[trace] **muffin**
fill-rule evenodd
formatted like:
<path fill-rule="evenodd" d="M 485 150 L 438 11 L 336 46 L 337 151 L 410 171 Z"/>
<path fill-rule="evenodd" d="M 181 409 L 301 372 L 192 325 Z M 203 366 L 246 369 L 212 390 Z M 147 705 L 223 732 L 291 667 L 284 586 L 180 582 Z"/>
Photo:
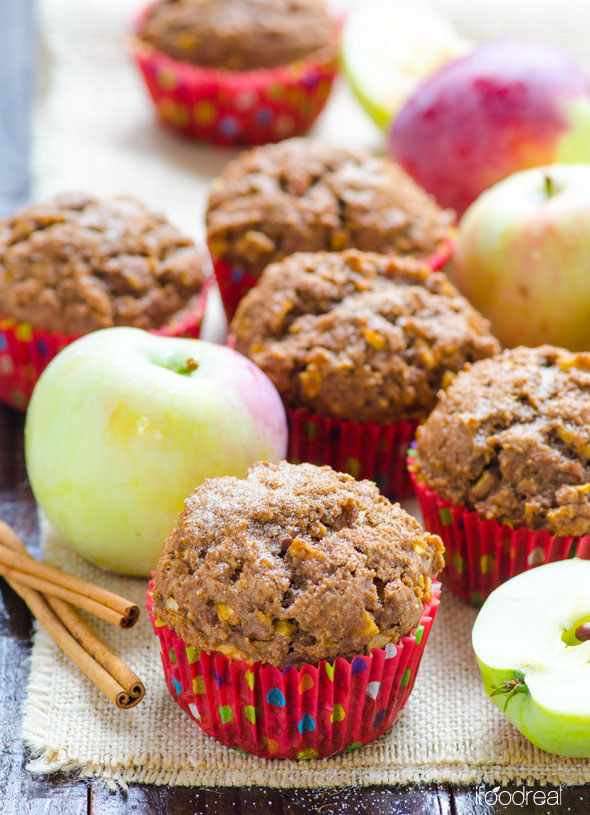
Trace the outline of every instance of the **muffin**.
<path fill-rule="evenodd" d="M 453 213 L 439 209 L 432 199 L 408 177 L 400 167 L 387 159 L 375 157 L 364 151 L 339 147 L 308 139 L 291 139 L 277 145 L 270 145 L 247 152 L 228 163 L 212 186 L 206 215 L 208 241 L 224 305 L 230 319 L 242 295 L 255 285 L 267 265 L 297 251 L 338 251 L 351 248 L 384 253 L 410 254 L 427 261 L 432 268 L 448 260 Z"/>
<path fill-rule="evenodd" d="M 25 207 L 0 223 L 0 398 L 19 408 L 26 406 L 34 385 L 42 371 L 59 350 L 77 337 L 95 330 L 120 325 L 134 326 L 166 335 L 198 336 L 205 303 L 207 265 L 203 254 L 188 237 L 133 198 L 124 197 L 102 200 L 81 194 L 70 193 L 60 195 L 46 202 Z"/>
<path fill-rule="evenodd" d="M 289 459 L 330 464 L 357 477 L 372 478 L 386 493 L 402 496 L 412 492 L 406 469 L 406 452 L 417 426 L 434 407 L 439 389 L 448 384 L 464 364 L 497 354 L 501 348 L 490 332 L 489 323 L 467 303 L 441 272 L 432 272 L 426 264 L 412 257 L 389 256 L 350 250 L 343 252 L 297 253 L 265 268 L 259 283 L 241 302 L 230 328 L 236 348 L 255 362 L 272 379 L 287 408 L 290 424 Z"/>
<path fill-rule="evenodd" d="M 445 573 L 452 588 L 464 598 L 478 604 L 499 584 L 518 573 L 532 567 L 571 556 L 590 557 L 590 353 L 575 354 L 549 345 L 536 348 L 517 347 L 491 359 L 479 361 L 457 376 L 417 434 L 417 446 L 411 468 L 427 528 L 443 536 L 449 553 L 449 565 Z"/>
<path fill-rule="evenodd" d="M 432 580 L 444 564 L 439 536 L 426 534 L 415 519 L 380 495 L 375 485 L 321 466 L 257 463 L 243 479 L 224 477 L 205 481 L 186 502 L 176 528 L 167 541 L 155 574 L 148 604 L 157 635 L 162 639 L 164 665 L 172 694 L 206 731 L 224 743 L 262 755 L 286 758 L 328 756 L 352 743 L 370 741 L 390 726 L 408 696 L 438 602 L 438 587 Z"/>
<path fill-rule="evenodd" d="M 145 9 L 138 23 L 131 47 L 160 117 L 164 123 L 190 136 L 222 144 L 260 144 L 303 133 L 313 122 L 325 104 L 337 69 L 339 43 L 337 25 L 328 12 L 324 0 L 159 0 Z"/>

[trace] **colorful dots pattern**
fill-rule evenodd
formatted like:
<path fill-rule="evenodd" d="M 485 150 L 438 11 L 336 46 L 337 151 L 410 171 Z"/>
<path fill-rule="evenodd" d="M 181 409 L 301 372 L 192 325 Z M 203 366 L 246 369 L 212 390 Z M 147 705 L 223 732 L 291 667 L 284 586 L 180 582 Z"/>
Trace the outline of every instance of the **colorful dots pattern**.
<path fill-rule="evenodd" d="M 441 522 L 444 525 L 449 525 L 453 523 L 453 519 L 452 514 L 449 508 L 441 508 L 439 511 Z"/>
<path fill-rule="evenodd" d="M 271 688 L 267 693 L 266 698 L 267 704 L 278 707 L 284 707 L 286 703 L 285 697 L 281 691 L 277 688 Z"/>
<path fill-rule="evenodd" d="M 313 688 L 315 684 L 312 675 L 305 673 L 301 678 L 298 689 L 300 694 L 301 694 Z"/>
<path fill-rule="evenodd" d="M 250 705 L 243 706 L 243 714 L 245 719 L 253 724 L 256 722 L 256 711 L 255 707 Z"/>
<path fill-rule="evenodd" d="M 367 670 L 367 664 L 366 660 L 362 657 L 355 657 L 352 662 L 351 667 L 351 676 L 359 675 Z"/>
<path fill-rule="evenodd" d="M 306 131 L 326 103 L 337 68 L 336 63 L 310 64 L 309 60 L 263 73 L 259 71 L 257 81 L 237 81 L 234 73 L 231 83 L 222 79 L 218 73 L 201 68 L 194 71 L 183 69 L 182 75 L 176 68 L 174 61 L 164 57 L 155 50 L 137 45 L 134 53 L 160 117 L 168 124 L 191 136 L 220 144 L 260 144 Z"/>
<path fill-rule="evenodd" d="M 198 649 L 193 646 L 186 646 L 186 653 L 189 664 L 195 664 L 199 659 L 200 653 L 199 649 Z"/>
<path fill-rule="evenodd" d="M 204 679 L 202 675 L 200 675 L 193 678 L 193 693 L 200 695 L 205 694 L 206 691 Z"/>
<path fill-rule="evenodd" d="M 299 733 L 313 732 L 316 728 L 316 724 L 314 718 L 309 714 L 304 714 L 300 720 L 297 725 Z"/>
<path fill-rule="evenodd" d="M 413 681 L 416 662 L 410 655 L 410 662 L 398 660 L 402 650 L 423 645 L 429 629 L 428 614 L 410 635 L 371 656 L 357 656 L 349 662 L 337 659 L 333 664 L 323 661 L 316 667 L 307 665 L 302 671 L 289 665 L 281 670 L 268 666 L 254 666 L 216 654 L 201 652 L 184 644 L 187 659 L 180 659 L 180 641 L 166 627 L 157 629 L 169 688 L 180 705 L 206 732 L 228 746 L 265 756 L 309 760 L 341 750 L 350 751 L 375 738 L 391 725 L 407 698 L 409 686 Z M 361 716 L 362 740 L 344 745 L 341 740 L 347 731 L 347 725 Z"/>
<path fill-rule="evenodd" d="M 346 472 L 356 478 L 360 475 L 361 469 L 361 463 L 358 459 L 353 457 L 346 458 L 345 468 Z"/>
<path fill-rule="evenodd" d="M 343 721 L 346 717 L 346 713 L 343 706 L 339 703 L 335 703 L 332 709 L 330 717 L 330 722 L 339 722 Z"/>
<path fill-rule="evenodd" d="M 226 724 L 232 721 L 234 716 L 233 715 L 233 711 L 230 705 L 224 705 L 219 707 L 219 715 L 222 723 Z"/>
<path fill-rule="evenodd" d="M 317 751 L 311 748 L 307 748 L 298 752 L 296 756 L 297 760 L 310 760 L 314 759 L 318 757 Z"/>

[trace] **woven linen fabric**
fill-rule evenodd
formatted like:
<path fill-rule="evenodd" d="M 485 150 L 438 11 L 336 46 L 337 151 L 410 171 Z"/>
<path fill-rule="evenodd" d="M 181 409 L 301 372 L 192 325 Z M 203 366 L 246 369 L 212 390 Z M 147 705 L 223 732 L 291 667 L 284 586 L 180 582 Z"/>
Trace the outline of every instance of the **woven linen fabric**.
<path fill-rule="evenodd" d="M 136 601 L 144 610 L 136 627 L 126 632 L 92 617 L 92 625 L 115 648 L 146 684 L 146 697 L 136 708 L 120 711 L 100 693 L 58 649 L 42 629 L 36 630 L 27 697 L 24 706 L 23 737 L 32 758 L 28 766 L 32 772 L 78 771 L 83 777 L 100 777 L 113 784 L 143 783 L 196 786 L 237 786 L 254 784 L 272 787 L 319 787 L 420 782 L 486 783 L 530 783 L 577 784 L 590 782 L 590 761 L 554 757 L 535 748 L 514 729 L 485 695 L 471 646 L 471 630 L 476 613 L 445 590 L 410 700 L 390 731 L 377 740 L 353 752 L 323 760 L 292 762 L 260 759 L 224 747 L 206 735 L 173 701 L 165 684 L 157 642 L 144 607 L 147 581 L 106 574 L 67 548 L 45 521 L 41 522 L 45 561 Z"/>

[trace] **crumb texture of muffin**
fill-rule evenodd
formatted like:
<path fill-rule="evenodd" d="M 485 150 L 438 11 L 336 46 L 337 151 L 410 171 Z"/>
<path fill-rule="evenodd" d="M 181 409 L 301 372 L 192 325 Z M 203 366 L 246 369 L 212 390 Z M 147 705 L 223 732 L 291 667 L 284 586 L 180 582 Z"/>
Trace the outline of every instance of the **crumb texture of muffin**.
<path fill-rule="evenodd" d="M 337 40 L 336 29 L 323 0 L 159 0 L 148 11 L 140 26 L 139 36 L 175 59 L 202 66 L 238 71 L 277 67 L 308 57 L 323 59 L 335 58 L 337 54 Z"/>
<path fill-rule="evenodd" d="M 396 252 L 425 258 L 441 247 L 453 222 L 453 213 L 439 209 L 430 196 L 413 182 L 398 165 L 386 159 L 375 157 L 364 151 L 344 148 L 309 139 L 293 138 L 274 145 L 266 145 L 243 154 L 227 164 L 220 176 L 213 183 L 207 211 L 208 240 L 213 254 L 231 264 L 246 267 L 251 274 L 259 275 L 266 265 L 296 251 L 337 251 L 350 248 L 379 252 Z"/>
<path fill-rule="evenodd" d="M 84 334 L 97 329 L 120 325 L 149 329 L 162 327 L 171 318 L 187 306 L 189 299 L 201 290 L 205 275 L 204 257 L 191 240 L 160 216 L 153 213 L 135 199 L 123 196 L 104 201 L 80 194 L 62 194 L 47 202 L 26 207 L 0 223 L 0 312 L 2 316 L 29 323 L 35 328 L 62 334 Z"/>
<path fill-rule="evenodd" d="M 431 599 L 432 578 L 443 566 L 441 539 L 424 531 L 418 521 L 380 495 L 375 485 L 321 466 L 259 463 L 251 467 L 245 479 L 230 477 L 206 480 L 186 502 L 175 530 L 168 539 L 154 577 L 153 613 L 187 643 L 205 650 L 283 667 L 364 654 L 406 635 L 418 624 L 424 604 Z"/>
<path fill-rule="evenodd" d="M 578 536 L 590 533 L 590 353 L 577 354 L 550 346 L 536 348 L 519 347 L 505 351 L 495 358 L 478 362 L 457 376 L 423 426 L 418 429 L 416 466 L 427 485 L 445 499 L 513 527 L 525 526 L 533 530 L 545 529 L 554 536 Z"/>
<path fill-rule="evenodd" d="M 500 352 L 500 345 L 490 333 L 488 322 L 458 293 L 442 272 L 431 272 L 425 264 L 411 257 L 393 257 L 350 250 L 339 253 L 297 253 L 266 268 L 258 285 L 241 301 L 231 326 L 237 348 L 267 373 L 289 408 L 301 407 L 324 415 L 382 423 L 424 417 L 435 405 L 437 393 L 465 364 Z"/>

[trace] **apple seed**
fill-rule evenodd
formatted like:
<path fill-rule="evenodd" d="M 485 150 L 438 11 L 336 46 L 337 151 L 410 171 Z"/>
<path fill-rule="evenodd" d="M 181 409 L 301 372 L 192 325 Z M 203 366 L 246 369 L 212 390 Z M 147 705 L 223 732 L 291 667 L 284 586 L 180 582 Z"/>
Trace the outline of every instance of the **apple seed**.
<path fill-rule="evenodd" d="M 590 640 L 590 622 L 584 622 L 577 627 L 575 631 L 575 638 L 582 642 Z"/>

